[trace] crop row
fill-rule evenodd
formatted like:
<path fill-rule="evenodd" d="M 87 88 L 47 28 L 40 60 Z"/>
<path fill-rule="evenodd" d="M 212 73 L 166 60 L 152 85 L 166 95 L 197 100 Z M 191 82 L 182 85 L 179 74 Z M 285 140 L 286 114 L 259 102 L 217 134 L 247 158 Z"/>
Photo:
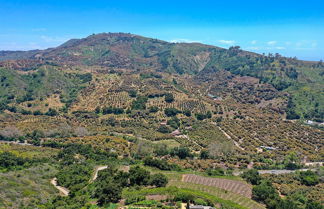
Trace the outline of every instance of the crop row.
<path fill-rule="evenodd" d="M 204 177 L 191 174 L 188 174 L 184 175 L 183 180 L 184 182 L 188 182 L 196 184 L 199 184 L 207 186 L 211 186 L 219 188 L 238 194 L 246 197 L 251 198 L 252 192 L 251 186 L 243 182 L 233 180 L 216 178 Z"/>

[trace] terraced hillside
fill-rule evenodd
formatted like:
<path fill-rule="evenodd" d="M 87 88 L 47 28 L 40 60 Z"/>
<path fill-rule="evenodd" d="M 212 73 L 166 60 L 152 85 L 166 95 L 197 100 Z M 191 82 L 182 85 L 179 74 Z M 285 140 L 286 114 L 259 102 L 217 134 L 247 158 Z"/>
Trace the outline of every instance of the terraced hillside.
<path fill-rule="evenodd" d="M 253 165 L 259 168 L 286 167 L 289 163 L 287 156 L 294 155 L 297 159 L 289 160 L 301 167 L 302 161 L 323 161 L 323 129 L 321 124 L 324 117 L 323 78 L 324 66 L 322 62 L 306 62 L 277 55 L 261 55 L 244 51 L 237 47 L 223 48 L 195 43 L 172 43 L 131 34 L 119 33 L 101 33 L 81 39 L 73 39 L 55 48 L 25 52 L 0 52 L 0 129 L 2 138 L 8 140 L 21 140 L 25 139 L 36 144 L 49 141 L 73 141 L 95 145 L 108 143 L 104 135 L 114 135 L 132 138 L 133 148 L 138 156 L 143 156 L 164 142 L 172 141 L 202 159 L 167 159 L 187 168 L 206 169 L 215 165 L 236 168 L 245 168 Z M 126 153 L 132 152 L 125 142 L 119 141 Z M 37 141 L 30 136 L 38 135 Z"/>
<path fill-rule="evenodd" d="M 320 62 L 305 62 L 290 58 L 283 57 L 278 54 L 265 56 L 241 50 L 239 47 L 231 47 L 229 50 L 212 46 L 195 43 L 189 44 L 182 43 L 178 44 L 142 37 L 137 35 L 121 33 L 103 33 L 89 36 L 83 39 L 73 39 L 58 47 L 41 51 L 21 52 L 1 52 L 0 59 L 4 60 L 0 65 L 4 69 L 8 68 L 26 71 L 35 70 L 44 65 L 65 66 L 86 66 L 88 71 L 105 73 L 116 70 L 142 73 L 147 71 L 172 73 L 176 75 L 196 75 L 194 79 L 203 82 L 209 82 L 208 88 L 211 94 L 216 94 L 228 92 L 236 99 L 244 103 L 259 103 L 263 100 L 269 100 L 283 92 L 290 94 L 289 112 L 287 111 L 289 118 L 296 118 L 300 117 L 323 120 L 323 98 L 321 92 L 323 85 L 323 73 L 324 65 Z M 248 79 L 233 79 L 237 74 Z M 222 79 L 218 79 L 223 70 Z M 27 59 L 22 64 L 21 59 Z M 5 61 L 9 59 L 18 61 Z M 226 91 L 221 93 L 219 90 Z M 253 77 L 252 81 L 249 77 Z"/>
<path fill-rule="evenodd" d="M 225 179 L 214 178 L 198 176 L 193 174 L 184 174 L 181 181 L 190 183 L 203 185 L 211 187 L 215 187 L 238 194 L 244 196 L 248 198 L 251 198 L 252 192 L 252 187 L 244 182 L 242 182 L 233 180 Z"/>
<path fill-rule="evenodd" d="M 218 177 L 206 177 L 199 174 L 195 174 L 183 172 L 179 173 L 171 172 L 163 172 L 169 179 L 168 187 L 176 187 L 185 189 L 189 189 L 204 192 L 213 195 L 222 199 L 231 201 L 240 205 L 247 208 L 256 208 L 254 209 L 262 208 L 266 208 L 261 204 L 259 204 L 255 201 L 251 199 L 252 187 L 245 182 L 239 179 L 227 179 L 226 177 L 222 178 Z M 155 169 L 153 172 L 157 172 Z"/>

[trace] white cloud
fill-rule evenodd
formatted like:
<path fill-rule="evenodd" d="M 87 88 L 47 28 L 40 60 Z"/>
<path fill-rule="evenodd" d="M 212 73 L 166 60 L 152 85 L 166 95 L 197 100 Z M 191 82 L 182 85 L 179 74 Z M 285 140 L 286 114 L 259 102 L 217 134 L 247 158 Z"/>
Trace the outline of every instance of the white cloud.
<path fill-rule="evenodd" d="M 253 43 L 253 45 L 257 43 L 257 41 L 256 40 L 252 40 L 251 43 L 252 45 Z"/>
<path fill-rule="evenodd" d="M 64 42 L 68 40 L 68 38 L 56 37 L 52 37 L 43 35 L 40 37 L 44 42 L 49 43 L 60 43 Z"/>
<path fill-rule="evenodd" d="M 45 48 L 41 46 L 37 43 L 33 42 L 29 42 L 28 44 L 28 48 L 33 49 L 43 49 Z"/>
<path fill-rule="evenodd" d="M 16 42 L 8 42 L 4 43 L 0 43 L 0 50 L 28 50 L 39 49 L 43 49 L 46 47 L 43 47 L 34 42 L 31 42 L 20 44 Z"/>
<path fill-rule="evenodd" d="M 277 44 L 277 41 L 268 41 L 267 44 L 269 45 L 273 45 Z"/>
<path fill-rule="evenodd" d="M 229 45 L 234 45 L 236 42 L 233 40 L 219 40 L 218 42 L 222 44 Z"/>
<path fill-rule="evenodd" d="M 282 46 L 249 46 L 244 49 L 248 50 L 257 51 L 264 50 L 268 51 L 279 50 L 285 50 L 286 48 Z"/>
<path fill-rule="evenodd" d="M 317 42 L 314 42 L 310 45 L 314 48 L 318 47 L 317 46 Z"/>
<path fill-rule="evenodd" d="M 262 47 L 255 46 L 251 46 L 246 48 L 248 50 L 260 50 L 261 48 Z"/>
<path fill-rule="evenodd" d="M 169 41 L 169 42 L 174 43 L 193 43 L 202 42 L 197 40 L 184 39 L 180 38 L 178 39 L 174 39 Z"/>
<path fill-rule="evenodd" d="M 317 41 L 301 40 L 303 41 L 300 41 L 296 43 L 295 44 L 296 48 L 294 49 L 301 50 L 311 50 L 316 49 L 318 44 Z"/>

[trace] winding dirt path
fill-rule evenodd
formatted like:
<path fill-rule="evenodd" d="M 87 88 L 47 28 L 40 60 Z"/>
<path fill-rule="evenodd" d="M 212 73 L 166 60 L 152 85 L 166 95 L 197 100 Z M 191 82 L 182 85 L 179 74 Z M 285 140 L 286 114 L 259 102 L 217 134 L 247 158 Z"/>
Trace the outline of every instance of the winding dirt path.
<path fill-rule="evenodd" d="M 68 196 L 69 194 L 69 190 L 67 188 L 60 186 L 57 185 L 57 178 L 53 178 L 51 181 L 51 184 L 54 185 L 55 188 L 59 190 L 63 197 L 64 196 Z"/>
<path fill-rule="evenodd" d="M 102 170 L 107 169 L 108 166 L 100 166 L 96 168 L 93 176 L 91 179 L 91 182 L 97 179 L 98 176 L 98 172 Z"/>
<path fill-rule="evenodd" d="M 58 186 L 57 183 L 57 179 L 56 177 L 54 178 L 50 181 L 52 185 L 54 185 L 55 188 L 59 190 L 63 197 L 64 196 L 68 196 L 69 194 L 69 189 L 65 188 L 66 187 Z M 98 172 L 102 170 L 107 169 L 108 166 L 99 166 L 95 169 L 94 174 L 90 180 L 90 182 L 92 182 L 97 179 L 98 175 Z"/>

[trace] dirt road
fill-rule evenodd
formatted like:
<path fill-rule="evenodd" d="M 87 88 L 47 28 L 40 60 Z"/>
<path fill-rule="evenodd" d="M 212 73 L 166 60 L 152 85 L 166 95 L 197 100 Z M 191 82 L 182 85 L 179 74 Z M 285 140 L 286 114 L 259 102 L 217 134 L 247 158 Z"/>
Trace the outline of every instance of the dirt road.
<path fill-rule="evenodd" d="M 98 176 L 98 172 L 102 170 L 107 169 L 108 166 L 100 166 L 96 168 L 93 176 L 91 180 L 92 181 L 96 180 Z"/>
<path fill-rule="evenodd" d="M 51 181 L 51 184 L 55 186 L 54 187 L 58 189 L 63 196 L 68 196 L 69 194 L 69 190 L 67 188 L 60 186 L 57 185 L 57 178 L 53 178 Z"/>

